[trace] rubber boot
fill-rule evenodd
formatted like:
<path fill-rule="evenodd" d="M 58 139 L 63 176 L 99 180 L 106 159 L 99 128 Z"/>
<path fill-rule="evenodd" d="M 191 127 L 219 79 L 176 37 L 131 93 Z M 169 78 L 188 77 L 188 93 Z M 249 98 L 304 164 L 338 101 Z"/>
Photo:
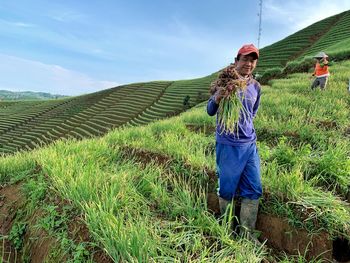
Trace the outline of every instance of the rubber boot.
<path fill-rule="evenodd" d="M 221 224 L 226 225 L 228 229 L 229 232 L 234 233 L 234 228 L 235 208 L 235 203 L 233 200 L 229 201 L 219 197 L 219 202 L 221 217 L 220 222 L 221 220 Z"/>
<path fill-rule="evenodd" d="M 226 200 L 220 197 L 219 198 L 219 204 L 221 216 L 223 216 L 225 213 L 228 206 L 231 202 L 231 201 Z"/>
<path fill-rule="evenodd" d="M 254 242 L 258 244 L 261 244 L 254 235 L 254 231 L 256 226 L 257 216 L 258 212 L 259 200 L 254 200 L 243 198 L 241 202 L 240 218 L 239 223 L 240 221 L 240 235 L 245 238 L 249 239 Z"/>

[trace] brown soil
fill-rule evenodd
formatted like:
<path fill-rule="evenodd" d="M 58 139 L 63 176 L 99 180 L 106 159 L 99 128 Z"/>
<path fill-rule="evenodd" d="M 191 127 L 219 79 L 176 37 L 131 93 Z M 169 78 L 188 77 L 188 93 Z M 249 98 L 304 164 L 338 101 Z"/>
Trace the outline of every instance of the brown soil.
<path fill-rule="evenodd" d="M 20 190 L 21 184 L 16 184 L 0 188 L 0 237 L 8 235 L 12 227 L 17 212 L 19 208 L 23 206 L 24 202 L 24 198 L 20 195 Z M 0 251 L 0 255 L 3 255 L 3 261 L 12 263 L 16 261 L 19 256 L 16 252 L 7 238 L 3 238 L 5 239 L 1 241 Z"/>
<path fill-rule="evenodd" d="M 316 127 L 321 128 L 327 130 L 332 130 L 337 128 L 338 126 L 336 122 L 334 121 L 319 121 L 316 123 Z"/>
<path fill-rule="evenodd" d="M 28 226 L 24 235 L 23 240 L 25 249 L 24 253 L 31 263 L 43 263 L 52 250 L 52 249 L 58 246 L 57 240 L 47 234 L 44 230 L 33 227 L 43 215 L 43 211 L 37 209 L 28 221 Z M 8 236 L 15 220 L 17 211 L 24 206 L 25 200 L 21 193 L 21 183 L 18 184 L 10 185 L 0 188 L 0 236 Z M 81 218 L 77 217 L 70 221 L 68 228 L 69 232 L 69 237 L 77 243 L 84 242 L 90 244 L 94 243 L 90 235 L 88 228 Z M 0 248 L 1 262 L 12 263 L 21 262 L 21 253 L 16 251 L 8 239 L 4 237 L 4 241 L 0 239 Z M 88 244 L 87 248 L 93 257 L 94 261 L 100 263 L 112 263 L 113 261 L 102 249 Z M 67 203 L 56 198 L 55 203 L 58 207 L 58 211 L 62 210 L 62 206 Z"/>
<path fill-rule="evenodd" d="M 0 189 L 0 235 L 6 236 L 9 235 L 15 219 L 17 211 L 22 208 L 25 202 L 24 198 L 21 194 L 20 190 L 22 184 L 18 184 L 6 186 Z M 30 221 L 24 236 L 24 243 L 28 246 L 27 248 L 30 252 L 30 263 L 39 263 L 43 262 L 56 242 L 54 238 L 48 237 L 44 231 L 36 230 L 29 226 L 31 221 L 34 225 L 34 219 L 40 217 L 40 213 L 36 213 Z M 11 242 L 6 238 L 4 241 L 4 248 L 2 260 L 9 263 L 16 262 L 20 262 L 21 254 L 13 247 Z"/>
<path fill-rule="evenodd" d="M 306 231 L 302 229 L 296 229 L 290 226 L 285 219 L 270 215 L 264 214 L 259 214 L 257 224 L 257 230 L 262 231 L 261 240 L 267 240 L 267 245 L 278 250 L 284 251 L 292 255 L 298 255 L 299 253 L 309 259 L 315 258 L 327 260 L 332 260 L 333 245 L 328 234 L 325 231 L 317 234 L 311 235 Z"/>
<path fill-rule="evenodd" d="M 68 226 L 69 236 L 69 237 L 77 243 L 81 243 L 84 242 L 89 244 L 91 244 L 93 239 L 90 235 L 89 229 L 88 228 L 84 221 L 81 217 L 78 216 L 71 220 Z M 113 261 L 103 250 L 99 248 L 93 247 L 90 245 L 88 247 L 89 252 L 93 255 L 93 258 L 94 262 L 101 263 L 113 263 Z"/>
<path fill-rule="evenodd" d="M 211 135 L 215 134 L 216 130 L 216 128 L 212 126 L 201 125 L 191 124 L 186 124 L 186 128 L 191 131 L 197 133 L 203 133 L 207 135 Z"/>
<path fill-rule="evenodd" d="M 350 126 L 346 128 L 344 134 L 346 135 L 344 136 L 349 136 L 350 138 Z"/>
<path fill-rule="evenodd" d="M 218 179 L 218 178 L 215 171 L 210 170 L 206 170 L 206 172 L 209 178 L 211 184 L 216 184 L 216 183 Z"/>
<path fill-rule="evenodd" d="M 220 214 L 219 202 L 218 197 L 216 193 L 208 193 L 207 198 L 207 203 L 208 211 L 212 212 L 214 215 L 219 216 Z"/>
<path fill-rule="evenodd" d="M 287 131 L 283 133 L 284 136 L 293 138 L 298 139 L 300 139 L 300 136 L 298 132 L 294 131 Z"/>
<path fill-rule="evenodd" d="M 300 134 L 296 131 L 286 131 L 281 134 L 279 134 L 275 131 L 271 131 L 267 129 L 263 129 L 261 130 L 257 130 L 257 134 L 258 140 L 263 141 L 264 141 L 269 144 L 268 145 L 272 146 L 276 146 L 278 143 L 281 137 L 283 136 L 288 138 L 288 142 L 292 144 L 290 145 L 296 146 L 301 145 L 299 144 L 303 142 L 303 140 L 300 136 Z"/>
<path fill-rule="evenodd" d="M 83 219 L 82 215 L 77 215 L 70 219 L 68 225 L 68 237 L 72 240 L 77 244 L 83 242 L 87 244 L 87 249 L 93 258 L 94 262 L 99 263 L 111 263 L 114 261 L 99 247 L 93 246 L 93 239 L 90 234 L 90 232 L 86 224 Z M 55 196 L 54 200 L 47 200 L 53 202 L 57 206 L 56 210 L 61 214 L 64 213 L 64 206 L 72 206 L 71 202 L 68 201 L 57 196 Z"/>
<path fill-rule="evenodd" d="M 30 262 L 33 263 L 40 263 L 44 262 L 47 257 L 54 247 L 55 248 L 57 245 L 57 241 L 55 238 L 48 236 L 46 232 L 42 230 L 37 230 L 30 226 L 27 231 L 24 238 L 24 242 L 27 246 L 27 248 L 30 254 L 28 257 L 30 258 Z"/>
<path fill-rule="evenodd" d="M 167 167 L 169 163 L 173 161 L 173 159 L 166 155 L 164 155 L 146 150 L 127 147 L 123 147 L 121 150 L 122 153 L 123 151 L 124 157 L 131 157 L 136 159 L 134 160 L 141 162 L 140 165 L 145 165 L 148 163 L 154 162 L 161 166 L 163 166 Z"/>

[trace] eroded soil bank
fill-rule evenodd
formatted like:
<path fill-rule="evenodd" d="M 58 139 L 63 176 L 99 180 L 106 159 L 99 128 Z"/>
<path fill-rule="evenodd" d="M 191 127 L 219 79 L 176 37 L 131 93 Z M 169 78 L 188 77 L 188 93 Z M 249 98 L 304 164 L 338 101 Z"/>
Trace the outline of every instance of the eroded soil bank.
<path fill-rule="evenodd" d="M 54 262 L 58 262 L 57 257 L 61 262 L 65 262 L 73 255 L 65 254 L 62 250 L 58 238 L 52 236 L 44 230 L 36 226 L 38 222 L 44 215 L 44 211 L 39 207 L 32 212 L 29 218 L 24 221 L 19 220 L 23 212 L 26 208 L 26 201 L 24 196 L 21 191 L 22 183 L 16 183 L 16 184 L 0 187 L 0 233 L 1 241 L 0 252 L 1 262 L 11 263 L 24 262 L 39 263 L 48 262 L 50 255 L 56 254 Z M 68 225 L 68 236 L 73 243 L 78 244 L 83 242 L 86 244 L 94 244 L 93 240 L 85 223 L 81 217 L 76 216 L 73 218 L 69 218 Z M 95 246 L 87 245 L 87 249 L 93 260 L 99 263 L 112 263 L 113 261 L 103 250 Z M 68 203 L 58 198 L 55 198 L 55 206 L 58 214 L 62 211 L 62 207 Z M 57 255 L 59 253 L 62 255 Z"/>

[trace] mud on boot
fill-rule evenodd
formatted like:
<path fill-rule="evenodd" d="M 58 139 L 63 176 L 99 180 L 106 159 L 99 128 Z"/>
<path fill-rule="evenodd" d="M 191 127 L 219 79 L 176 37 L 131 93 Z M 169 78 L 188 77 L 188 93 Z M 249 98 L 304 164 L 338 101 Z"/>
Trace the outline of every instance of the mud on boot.
<path fill-rule="evenodd" d="M 240 223 L 239 229 L 239 233 L 242 238 L 245 238 L 251 241 L 257 245 L 261 246 L 262 244 L 258 239 L 259 234 L 255 229 L 257 218 L 259 202 L 259 199 L 255 200 L 244 198 L 243 198 L 241 202 L 241 206 L 239 223 Z"/>

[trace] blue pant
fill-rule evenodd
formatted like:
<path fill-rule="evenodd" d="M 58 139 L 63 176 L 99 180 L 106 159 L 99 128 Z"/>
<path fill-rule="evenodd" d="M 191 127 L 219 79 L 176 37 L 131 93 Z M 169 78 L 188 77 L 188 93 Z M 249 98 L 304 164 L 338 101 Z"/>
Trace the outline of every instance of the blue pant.
<path fill-rule="evenodd" d="M 255 200 L 261 197 L 262 193 L 262 189 L 260 173 L 260 160 L 255 142 L 238 146 L 234 146 L 217 143 L 216 146 L 216 160 L 219 182 L 218 195 L 226 200 L 231 200 L 237 194 L 242 197 Z"/>

